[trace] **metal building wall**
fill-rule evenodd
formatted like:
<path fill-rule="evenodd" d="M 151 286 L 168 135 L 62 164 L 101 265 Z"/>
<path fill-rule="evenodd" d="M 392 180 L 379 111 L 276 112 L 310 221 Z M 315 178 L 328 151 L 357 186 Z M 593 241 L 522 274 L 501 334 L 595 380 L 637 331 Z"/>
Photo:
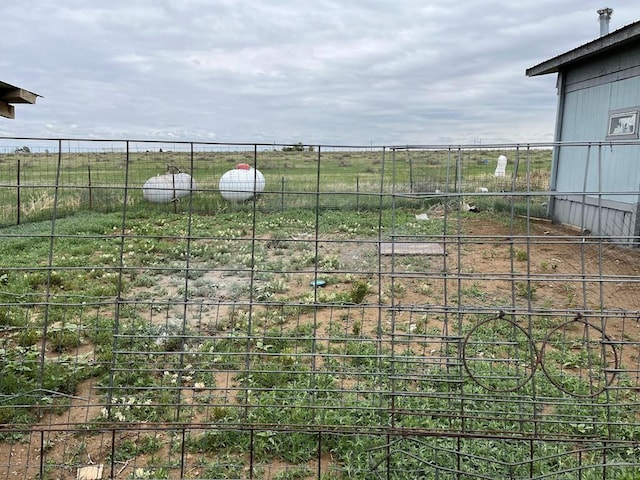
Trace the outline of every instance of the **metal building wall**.
<path fill-rule="evenodd" d="M 634 235 L 638 228 L 637 210 L 638 198 L 636 193 L 640 178 L 639 149 L 636 141 L 624 146 L 615 141 L 617 148 L 611 148 L 611 141 L 606 140 L 609 111 L 640 106 L 640 46 L 631 48 L 621 54 L 600 59 L 564 72 L 564 84 L 560 93 L 563 104 L 559 142 L 583 142 L 601 138 L 603 143 L 596 143 L 579 148 L 558 148 L 553 189 L 561 194 L 554 197 L 551 203 L 550 216 L 558 222 L 572 224 L 595 233 L 617 239 Z M 603 223 L 602 218 L 610 219 Z"/>

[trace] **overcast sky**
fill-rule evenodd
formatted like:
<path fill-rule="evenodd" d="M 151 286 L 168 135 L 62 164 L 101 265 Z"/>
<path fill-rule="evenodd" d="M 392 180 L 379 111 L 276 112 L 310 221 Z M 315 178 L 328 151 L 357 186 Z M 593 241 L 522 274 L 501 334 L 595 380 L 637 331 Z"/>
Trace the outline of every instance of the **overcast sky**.
<path fill-rule="evenodd" d="M 556 103 L 555 75 L 528 78 L 525 69 L 599 37 L 598 8 L 613 7 L 610 31 L 640 20 L 640 1 L 547 0 L 149 0 L 24 0 L 1 2 L 0 11 L 1 43 L 0 80 L 42 95 L 35 105 L 16 105 L 16 120 L 0 119 L 0 136 L 28 136 L 237 142 L 371 145 L 442 144 L 552 141 Z"/>

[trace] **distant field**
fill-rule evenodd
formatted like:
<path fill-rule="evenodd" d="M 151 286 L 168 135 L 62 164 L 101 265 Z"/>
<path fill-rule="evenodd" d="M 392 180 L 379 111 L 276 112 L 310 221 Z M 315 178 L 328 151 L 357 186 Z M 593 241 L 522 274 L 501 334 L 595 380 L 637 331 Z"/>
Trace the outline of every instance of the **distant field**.
<path fill-rule="evenodd" d="M 546 197 L 535 193 L 547 191 L 551 164 L 551 150 L 532 150 L 518 151 L 472 150 L 416 150 L 289 151 L 275 150 L 262 151 L 114 152 L 51 153 L 15 153 L 0 155 L 0 185 L 1 225 L 50 218 L 54 203 L 58 217 L 85 210 L 104 212 L 121 210 L 126 195 L 128 210 L 190 211 L 206 213 L 257 208 L 261 211 L 279 211 L 300 208 L 341 209 L 364 209 L 386 207 L 400 203 L 412 206 L 426 206 L 438 202 L 438 196 L 464 194 L 466 201 L 496 208 L 512 208 L 538 216 L 543 216 Z M 266 187 L 255 203 L 229 204 L 217 193 L 220 176 L 239 163 L 248 163 L 257 167 L 266 177 Z M 197 184 L 197 191 L 190 199 L 167 205 L 151 205 L 143 199 L 141 187 L 148 178 L 167 172 L 168 168 L 190 173 Z M 506 177 L 494 177 L 497 156 L 504 153 L 510 157 Z M 522 194 L 522 198 L 491 195 L 511 191 Z M 479 188 L 486 188 L 489 194 L 479 198 L 473 194 Z"/>

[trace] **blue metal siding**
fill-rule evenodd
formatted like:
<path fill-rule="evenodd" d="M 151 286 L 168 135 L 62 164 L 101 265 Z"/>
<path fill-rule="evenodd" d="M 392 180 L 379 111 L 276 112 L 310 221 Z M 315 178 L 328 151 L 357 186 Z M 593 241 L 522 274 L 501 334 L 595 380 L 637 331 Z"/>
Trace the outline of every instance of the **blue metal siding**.
<path fill-rule="evenodd" d="M 617 205 L 613 202 L 609 202 L 597 197 L 588 197 L 577 195 L 559 195 L 554 200 L 554 213 L 553 218 L 558 221 L 578 227 L 588 234 L 602 235 L 610 238 L 617 243 L 632 245 L 637 243 L 635 238 L 638 234 L 638 216 L 636 206 L 625 204 Z"/>
<path fill-rule="evenodd" d="M 560 120 L 560 142 L 596 142 L 594 146 L 560 147 L 556 153 L 556 169 L 555 190 L 560 194 L 554 198 L 550 214 L 555 220 L 581 227 L 596 234 L 622 238 L 635 235 L 638 230 L 637 207 L 640 200 L 637 192 L 640 188 L 640 145 L 621 145 L 614 143 L 600 145 L 596 143 L 606 141 L 609 111 L 640 106 L 640 45 L 617 54 L 565 71 L 563 116 Z"/>
<path fill-rule="evenodd" d="M 624 51 L 619 51 L 614 54 L 602 55 L 596 59 L 586 63 L 576 66 L 565 72 L 566 78 L 566 92 L 571 92 L 575 90 L 584 89 L 599 85 L 608 84 L 612 84 L 627 79 L 640 76 L 640 41 L 635 45 L 625 46 Z"/>
<path fill-rule="evenodd" d="M 608 200 L 635 205 L 638 201 L 638 191 L 640 187 L 640 150 L 637 146 L 625 145 L 606 144 L 601 146 L 564 147 L 560 149 L 558 157 L 558 175 L 555 189 L 559 192 L 574 193 L 584 193 L 601 197 Z"/>
<path fill-rule="evenodd" d="M 562 121 L 562 141 L 585 141 L 604 140 L 607 132 L 608 114 L 612 87 L 610 83 L 587 89 L 583 89 L 567 93 L 565 99 L 565 112 Z"/>

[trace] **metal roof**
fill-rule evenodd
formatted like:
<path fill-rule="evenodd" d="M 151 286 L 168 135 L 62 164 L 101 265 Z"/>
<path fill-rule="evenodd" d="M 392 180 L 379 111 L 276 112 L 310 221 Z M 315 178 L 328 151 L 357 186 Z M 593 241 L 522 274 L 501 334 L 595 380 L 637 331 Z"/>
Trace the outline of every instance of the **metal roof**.
<path fill-rule="evenodd" d="M 591 58 L 619 48 L 631 42 L 640 42 L 640 20 L 607 34 L 565 53 L 559 55 L 543 62 L 526 70 L 526 75 L 530 77 L 554 73 L 567 69 L 572 65 L 584 62 Z"/>
<path fill-rule="evenodd" d="M 0 81 L 0 116 L 8 118 L 15 118 L 15 112 L 12 104 L 21 103 L 34 104 L 40 95 L 19 87 Z"/>

